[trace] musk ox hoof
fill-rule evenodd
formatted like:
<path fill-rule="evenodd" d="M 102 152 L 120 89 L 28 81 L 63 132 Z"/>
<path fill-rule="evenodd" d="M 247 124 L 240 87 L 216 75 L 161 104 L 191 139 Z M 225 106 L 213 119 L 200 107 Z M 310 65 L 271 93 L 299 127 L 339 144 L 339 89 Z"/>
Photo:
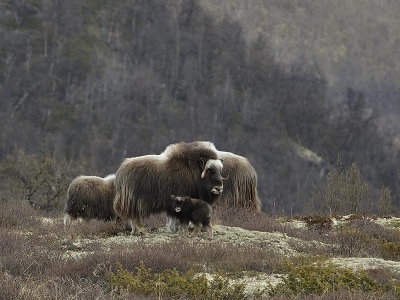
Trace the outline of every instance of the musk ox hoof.
<path fill-rule="evenodd" d="M 131 236 L 132 235 L 139 236 L 144 236 L 146 234 L 146 230 L 145 229 L 142 229 L 138 230 L 134 230 L 130 231 Z"/>

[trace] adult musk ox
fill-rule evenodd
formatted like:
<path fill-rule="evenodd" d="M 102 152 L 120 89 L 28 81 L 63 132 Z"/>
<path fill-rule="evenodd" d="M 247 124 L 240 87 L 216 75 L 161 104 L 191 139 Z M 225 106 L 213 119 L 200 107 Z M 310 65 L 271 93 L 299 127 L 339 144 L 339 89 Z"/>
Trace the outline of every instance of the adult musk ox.
<path fill-rule="evenodd" d="M 70 224 L 73 219 L 81 218 L 85 220 L 98 219 L 108 221 L 116 218 L 113 208 L 113 202 L 115 194 L 115 188 L 114 184 L 115 178 L 115 173 L 104 178 L 95 176 L 77 176 L 70 184 L 67 193 L 67 199 L 64 211 L 64 227 Z"/>
<path fill-rule="evenodd" d="M 223 187 L 221 172 L 223 166 L 217 152 L 210 147 L 182 142 L 168 146 L 161 155 L 150 155 L 125 159 L 117 171 L 115 180 L 116 194 L 113 207 L 115 211 L 122 220 L 130 220 L 132 224 L 132 233 L 143 234 L 142 219 L 156 212 L 166 211 L 171 194 L 179 194 L 202 199 L 212 204 L 220 197 Z"/>
<path fill-rule="evenodd" d="M 245 157 L 234 154 L 230 152 L 218 151 L 212 143 L 204 141 L 195 141 L 190 144 L 196 147 L 205 147 L 217 152 L 219 157 L 223 160 L 223 166 L 222 176 L 228 179 L 224 183 L 224 190 L 218 202 L 218 203 L 230 206 L 237 206 L 251 208 L 257 212 L 261 212 L 261 202 L 258 196 L 257 187 L 257 174 L 255 170 L 248 160 Z M 177 219 L 173 217 L 169 217 L 168 222 L 166 226 L 168 231 L 175 232 L 177 229 L 176 225 Z"/>
<path fill-rule="evenodd" d="M 212 143 L 203 141 L 196 141 L 196 142 L 191 143 L 200 147 L 208 147 L 217 152 L 219 157 L 223 160 L 224 167 L 221 175 L 229 179 L 224 182 L 224 190 L 218 203 L 230 206 L 250 207 L 259 212 L 261 212 L 261 202 L 258 196 L 257 187 L 257 174 L 254 168 L 250 163 L 247 158 L 234 154 L 230 152 L 218 151 Z"/>
<path fill-rule="evenodd" d="M 256 211 L 261 212 L 261 202 L 258 196 L 257 187 L 257 174 L 255 170 L 248 160 L 247 158 L 228 152 L 219 151 L 218 153 L 220 157 L 224 162 L 224 166 L 222 176 L 229 176 L 229 179 L 224 182 L 224 191 L 218 203 L 225 204 L 229 206 L 236 206 L 252 208 Z"/>
<path fill-rule="evenodd" d="M 179 219 L 180 223 L 180 230 L 184 235 L 188 235 L 188 230 L 189 222 L 192 222 L 194 226 L 194 230 L 191 236 L 196 237 L 202 228 L 206 229 L 209 239 L 212 239 L 213 235 L 211 223 L 212 209 L 210 205 L 205 201 L 200 199 L 196 199 L 186 196 L 179 196 L 171 195 L 171 200 L 170 207 L 167 208 L 167 212 L 169 215 Z"/>

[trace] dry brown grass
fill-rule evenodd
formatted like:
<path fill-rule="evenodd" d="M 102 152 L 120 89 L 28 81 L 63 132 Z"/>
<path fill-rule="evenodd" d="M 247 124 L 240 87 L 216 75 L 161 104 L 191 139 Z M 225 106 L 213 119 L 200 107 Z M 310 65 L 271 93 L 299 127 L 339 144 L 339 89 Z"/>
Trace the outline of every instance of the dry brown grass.
<path fill-rule="evenodd" d="M 256 274 L 260 272 L 266 274 L 285 273 L 284 259 L 281 254 L 260 245 L 239 245 L 227 242 L 223 243 L 213 242 L 197 243 L 177 236 L 167 243 L 133 243 L 128 246 L 109 242 L 106 247 L 103 242 L 114 236 L 129 236 L 129 232 L 122 226 L 112 222 L 93 221 L 81 223 L 77 222 L 64 231 L 60 212 L 45 212 L 32 208 L 29 204 L 19 201 L 0 202 L 0 287 L 0 299 L 147 299 L 131 293 L 120 292 L 116 293 L 104 282 L 105 274 L 109 271 L 115 271 L 118 263 L 125 269 L 131 272 L 142 262 L 156 274 L 169 269 L 176 269 L 181 275 L 191 270 L 208 273 L 221 272 L 231 277 L 240 276 L 243 272 Z M 388 228 L 360 219 L 349 222 L 346 226 L 340 229 L 321 230 L 313 228 L 294 228 L 290 225 L 245 209 L 216 207 L 215 212 L 214 224 L 241 227 L 245 229 L 269 232 L 278 231 L 297 238 L 302 242 L 292 242 L 291 247 L 307 256 L 324 255 L 333 256 L 339 254 L 340 242 L 345 246 L 354 245 L 353 255 L 369 254 L 378 257 L 382 257 L 382 243 L 399 241 L 400 235 L 399 230 Z M 151 216 L 144 224 L 150 229 L 164 227 L 166 222 L 165 214 Z M 375 244 L 362 244 L 355 235 L 354 242 L 344 238 L 339 239 L 340 233 L 348 238 L 346 230 L 356 232 L 365 239 L 372 240 Z M 336 299 L 344 299 L 351 295 L 352 299 L 378 299 L 369 295 L 353 294 L 343 291 L 336 294 Z M 390 279 L 390 274 L 376 272 L 376 276 L 384 282 Z M 84 258 L 65 258 L 68 252 L 84 254 Z M 322 299 L 334 299 L 334 296 L 324 295 Z M 83 239 L 88 241 L 81 245 L 77 242 Z M 379 299 L 395 299 L 389 295 Z M 300 299 L 314 299 L 311 295 Z M 322 241 L 327 247 L 318 246 Z M 284 299 L 277 296 L 270 299 Z"/>

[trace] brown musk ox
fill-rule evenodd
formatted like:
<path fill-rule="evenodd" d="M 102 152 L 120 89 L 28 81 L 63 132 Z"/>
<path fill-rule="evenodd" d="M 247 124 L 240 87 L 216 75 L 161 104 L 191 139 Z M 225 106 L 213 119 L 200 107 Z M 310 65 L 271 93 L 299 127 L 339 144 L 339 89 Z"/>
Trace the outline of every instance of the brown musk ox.
<path fill-rule="evenodd" d="M 257 212 L 261 212 L 261 202 L 258 196 L 257 187 L 257 174 L 254 168 L 250 163 L 247 158 L 234 154 L 230 152 L 218 151 L 212 143 L 203 141 L 197 141 L 190 143 L 193 145 L 199 147 L 207 147 L 217 152 L 219 157 L 223 160 L 223 165 L 222 176 L 228 179 L 224 183 L 224 190 L 217 204 L 225 204 L 229 206 L 237 206 L 251 208 Z M 173 217 L 169 217 L 166 227 L 169 232 L 175 232 L 177 229 L 176 222 L 177 224 L 177 219 Z"/>
<path fill-rule="evenodd" d="M 253 209 L 258 212 L 262 212 L 261 206 L 261 202 L 258 196 L 257 185 L 257 174 L 254 168 L 250 163 L 247 158 L 234 154 L 230 152 L 218 151 L 219 156 L 223 160 L 224 164 L 222 175 L 230 178 L 224 182 L 224 192 L 218 202 L 220 204 L 225 204 L 229 206 L 239 206 Z"/>
<path fill-rule="evenodd" d="M 212 143 L 204 141 L 197 141 L 191 143 L 200 147 L 207 147 L 217 152 L 219 157 L 222 159 L 224 167 L 223 166 L 222 176 L 228 179 L 224 183 L 224 190 L 218 202 L 220 204 L 225 204 L 229 206 L 236 206 L 252 208 L 256 211 L 261 212 L 261 202 L 258 196 L 257 187 L 257 174 L 254 168 L 250 163 L 247 158 L 230 152 L 218 151 Z"/>
<path fill-rule="evenodd" d="M 115 188 L 114 184 L 115 178 L 115 174 L 111 174 L 104 178 L 95 176 L 77 176 L 70 184 L 67 191 L 67 199 L 64 211 L 64 227 L 71 224 L 72 219 L 80 218 L 84 220 L 97 219 L 108 221 L 118 218 L 117 217 L 113 209 L 113 202 L 115 194 Z"/>
<path fill-rule="evenodd" d="M 179 196 L 171 195 L 171 199 L 172 201 L 167 209 L 167 213 L 171 216 L 177 218 L 180 222 L 180 231 L 183 235 L 187 236 L 189 232 L 188 230 L 189 222 L 191 222 L 194 226 L 194 230 L 190 236 L 191 237 L 196 237 L 203 227 L 208 234 L 208 238 L 212 240 L 213 234 L 211 223 L 212 211 L 211 206 L 204 200 L 192 198 L 187 196 Z"/>
<path fill-rule="evenodd" d="M 169 145 L 161 155 L 149 155 L 125 159 L 117 171 L 115 180 L 116 194 L 113 207 L 115 211 L 122 220 L 131 220 L 132 233 L 143 234 L 144 230 L 142 226 L 142 219 L 150 214 L 165 211 L 169 202 L 171 194 L 180 194 L 205 200 L 209 203 L 213 203 L 219 198 L 223 188 L 223 179 L 221 175 L 223 165 L 216 151 L 209 147 L 183 142 Z"/>

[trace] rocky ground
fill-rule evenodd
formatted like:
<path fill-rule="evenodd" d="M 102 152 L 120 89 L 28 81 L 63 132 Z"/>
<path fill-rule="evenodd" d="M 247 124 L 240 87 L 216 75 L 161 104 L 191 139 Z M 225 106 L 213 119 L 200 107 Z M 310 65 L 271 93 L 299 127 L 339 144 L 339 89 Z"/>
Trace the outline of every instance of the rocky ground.
<path fill-rule="evenodd" d="M 213 225 L 214 237 L 211 241 L 206 238 L 206 233 L 201 233 L 198 237 L 188 239 L 194 243 L 214 243 L 218 244 L 229 243 L 237 245 L 252 245 L 263 248 L 267 248 L 286 256 L 295 256 L 299 254 L 293 245 L 298 245 L 302 244 L 311 247 L 319 247 L 322 249 L 327 246 L 320 242 L 314 241 L 307 241 L 293 237 L 281 232 L 268 232 L 252 231 L 237 227 L 232 227 L 220 225 Z M 109 237 L 87 238 L 76 236 L 72 239 L 67 236 L 64 241 L 66 245 L 63 259 L 81 259 L 92 253 L 89 246 L 93 242 L 100 243 L 104 250 L 110 251 L 114 245 L 124 245 L 127 249 L 131 245 L 139 243 L 168 243 L 177 239 L 187 238 L 174 233 L 170 233 L 163 227 L 150 229 L 146 235 L 142 236 L 137 236 L 124 233 Z M 357 257 L 335 257 L 330 260 L 335 264 L 355 269 L 375 269 L 388 268 L 394 272 L 400 274 L 400 262 L 387 260 L 379 258 Z M 251 293 L 258 289 L 263 288 L 268 284 L 275 285 L 280 282 L 283 274 L 256 274 L 248 275 L 244 274 L 241 278 L 231 279 L 232 282 L 243 283 L 246 285 L 246 292 Z M 391 224 L 400 224 L 400 218 L 392 218 L 388 219 L 377 219 L 372 221 L 384 226 L 391 226 Z M 300 220 L 287 220 L 286 225 L 295 228 L 301 228 L 307 230 L 305 221 Z M 341 217 L 343 218 L 333 220 L 333 226 L 338 226 L 343 223 L 348 221 L 348 217 Z M 206 276 L 212 278 L 211 273 Z M 44 222 L 49 222 L 49 220 L 44 220 Z"/>

